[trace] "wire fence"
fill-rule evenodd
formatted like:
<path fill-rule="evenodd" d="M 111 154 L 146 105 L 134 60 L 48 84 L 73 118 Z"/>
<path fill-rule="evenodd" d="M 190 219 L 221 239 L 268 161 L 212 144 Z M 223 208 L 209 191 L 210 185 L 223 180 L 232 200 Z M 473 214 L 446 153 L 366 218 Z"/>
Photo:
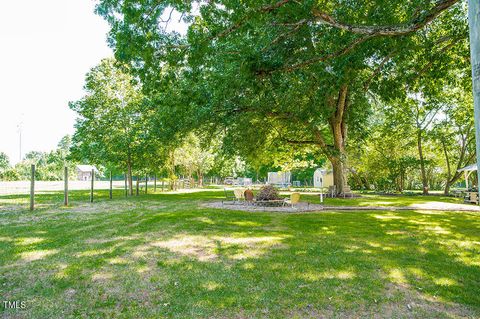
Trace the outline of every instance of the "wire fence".
<path fill-rule="evenodd" d="M 28 195 L 30 192 L 30 181 L 23 181 L 1 182 L 0 180 L 0 195 Z M 55 191 L 64 191 L 64 181 L 35 181 L 35 193 L 38 194 L 50 192 Z M 91 181 L 74 181 L 70 180 L 68 186 L 69 190 L 73 191 L 78 190 L 90 190 L 91 185 Z M 95 181 L 94 188 L 95 186 L 95 190 L 108 190 L 110 186 L 109 181 Z M 124 189 L 124 181 L 113 181 L 113 189 Z"/>
<path fill-rule="evenodd" d="M 35 196 L 41 194 L 63 191 L 64 195 L 64 205 L 69 205 L 69 193 L 72 191 L 90 191 L 90 202 L 94 202 L 94 197 L 95 191 L 102 190 L 109 190 L 109 196 L 112 200 L 114 190 L 122 190 L 125 196 L 132 195 L 138 195 L 141 193 L 147 193 L 149 189 L 155 191 L 157 190 L 157 179 L 156 174 L 153 179 L 147 175 L 143 178 L 139 176 L 132 176 L 132 183 L 129 191 L 129 184 L 125 175 L 121 180 L 113 177 L 111 173 L 108 180 L 97 180 L 94 168 L 92 169 L 91 174 L 82 180 L 71 180 L 67 166 L 64 170 L 64 181 L 39 181 L 35 179 L 35 165 L 31 166 L 31 177 L 29 181 L 0 181 L 0 196 L 19 196 L 26 195 L 30 200 L 30 210 L 34 210 L 35 206 Z M 165 189 L 166 183 L 162 179 L 160 186 L 162 191 Z"/>

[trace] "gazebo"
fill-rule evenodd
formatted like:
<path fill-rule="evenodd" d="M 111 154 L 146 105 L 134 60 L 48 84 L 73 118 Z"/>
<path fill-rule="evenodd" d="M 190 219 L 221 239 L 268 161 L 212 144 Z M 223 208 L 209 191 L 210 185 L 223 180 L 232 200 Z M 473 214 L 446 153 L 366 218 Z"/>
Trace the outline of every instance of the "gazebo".
<path fill-rule="evenodd" d="M 469 165 L 460 169 L 458 169 L 458 172 L 464 172 L 464 175 L 466 186 L 467 191 L 469 187 L 468 179 L 472 172 L 477 171 L 477 164 L 472 164 L 470 165 Z"/>

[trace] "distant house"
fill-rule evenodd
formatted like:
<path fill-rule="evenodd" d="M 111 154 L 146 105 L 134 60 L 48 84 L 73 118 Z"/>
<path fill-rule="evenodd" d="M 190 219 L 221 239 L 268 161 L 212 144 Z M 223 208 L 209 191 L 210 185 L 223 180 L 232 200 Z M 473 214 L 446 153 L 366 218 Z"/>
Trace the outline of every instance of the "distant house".
<path fill-rule="evenodd" d="M 98 171 L 96 167 L 92 165 L 78 165 L 76 166 L 77 176 L 77 180 L 82 181 L 91 181 L 92 177 L 92 170 L 94 170 L 94 174 L 98 174 Z"/>

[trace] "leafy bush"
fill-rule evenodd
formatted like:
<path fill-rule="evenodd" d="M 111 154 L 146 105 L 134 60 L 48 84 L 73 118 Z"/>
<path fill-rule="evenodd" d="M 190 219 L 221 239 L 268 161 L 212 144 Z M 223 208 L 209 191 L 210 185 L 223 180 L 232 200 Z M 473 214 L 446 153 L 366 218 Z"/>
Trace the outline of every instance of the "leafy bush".
<path fill-rule="evenodd" d="M 272 185 L 264 185 L 259 191 L 256 197 L 257 200 L 275 200 L 280 199 L 278 192 Z"/>

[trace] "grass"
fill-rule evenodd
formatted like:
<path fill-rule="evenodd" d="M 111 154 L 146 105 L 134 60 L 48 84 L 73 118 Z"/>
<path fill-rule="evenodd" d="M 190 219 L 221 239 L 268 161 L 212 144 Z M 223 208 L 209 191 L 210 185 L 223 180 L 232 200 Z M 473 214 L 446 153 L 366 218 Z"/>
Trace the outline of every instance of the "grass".
<path fill-rule="evenodd" d="M 184 194 L 153 194 L 124 199 L 121 191 L 115 191 L 115 199 L 110 201 L 106 191 L 97 192 L 95 204 L 88 203 L 88 192 L 71 192 L 72 207 L 61 207 L 62 194 L 53 192 L 37 196 L 38 210 L 30 212 L 24 208 L 29 204 L 24 196 L 0 196 L 0 295 L 2 299 L 26 301 L 26 309 L 16 310 L 0 308 L 1 315 L 6 318 L 317 318 L 475 318 L 480 316 L 480 213 L 409 211 L 395 212 L 387 211 L 329 212 L 290 214 L 286 213 L 258 213 L 202 208 L 198 204 L 207 200 L 217 200 L 223 197 L 223 191 L 208 190 L 203 192 Z M 328 199 L 332 205 L 370 204 L 406 206 L 423 201 L 450 201 L 456 199 L 437 197 L 411 197 L 370 196 L 351 200 Z M 313 195 L 307 200 L 318 201 Z"/>
<path fill-rule="evenodd" d="M 403 206 L 407 207 L 416 204 L 424 204 L 432 202 L 463 204 L 463 198 L 458 198 L 446 196 L 438 195 L 423 196 L 419 195 L 405 196 L 407 195 L 387 195 L 365 194 L 361 194 L 361 197 L 357 198 L 326 198 L 324 204 L 331 206 Z M 305 198 L 310 198 L 310 202 L 319 203 L 319 196 L 308 196 Z"/>

